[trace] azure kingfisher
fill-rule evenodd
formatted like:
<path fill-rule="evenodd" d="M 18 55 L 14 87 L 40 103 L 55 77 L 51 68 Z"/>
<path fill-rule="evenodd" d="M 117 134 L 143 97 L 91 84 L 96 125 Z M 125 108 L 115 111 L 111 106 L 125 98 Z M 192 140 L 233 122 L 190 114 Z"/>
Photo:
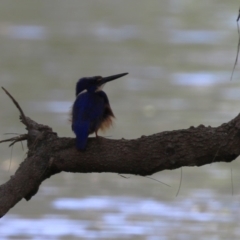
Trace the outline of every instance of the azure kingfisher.
<path fill-rule="evenodd" d="M 110 104 L 108 98 L 106 94 L 102 89 L 105 83 L 127 75 L 129 73 L 124 73 L 120 74 L 114 75 L 108 77 L 104 77 L 98 76 L 81 78 L 76 85 L 76 99 L 73 105 L 72 110 L 72 129 L 76 136 L 76 148 L 83 151 L 86 147 L 88 135 L 95 132 L 97 138 L 98 137 L 97 130 L 105 130 L 111 126 L 114 115 L 111 109 Z"/>

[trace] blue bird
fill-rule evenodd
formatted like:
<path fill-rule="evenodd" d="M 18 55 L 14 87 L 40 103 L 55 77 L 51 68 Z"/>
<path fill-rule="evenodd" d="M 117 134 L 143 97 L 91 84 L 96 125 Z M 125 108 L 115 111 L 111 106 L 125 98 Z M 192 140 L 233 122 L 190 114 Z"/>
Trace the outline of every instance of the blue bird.
<path fill-rule="evenodd" d="M 111 109 L 109 101 L 106 93 L 101 90 L 103 88 L 104 84 L 108 82 L 124 76 L 129 73 L 124 73 L 120 74 L 114 75 L 108 77 L 104 77 L 98 76 L 81 78 L 76 85 L 76 99 L 73 105 L 72 110 L 72 129 L 76 136 L 76 148 L 83 151 L 86 147 L 88 135 L 95 132 L 97 138 L 98 137 L 97 130 L 105 130 L 111 126 L 114 115 Z"/>

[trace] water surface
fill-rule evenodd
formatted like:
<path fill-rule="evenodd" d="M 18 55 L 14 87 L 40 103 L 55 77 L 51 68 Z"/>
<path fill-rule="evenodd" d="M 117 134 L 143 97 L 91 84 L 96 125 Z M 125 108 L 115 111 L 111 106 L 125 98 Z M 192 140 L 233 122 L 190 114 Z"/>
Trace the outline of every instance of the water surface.
<path fill-rule="evenodd" d="M 14 95 L 27 115 L 40 123 L 49 125 L 61 136 L 74 137 L 68 119 L 71 105 L 74 99 L 74 88 L 77 80 L 82 76 L 107 75 L 129 72 L 128 76 L 106 85 L 105 90 L 109 97 L 116 119 L 115 127 L 104 135 L 114 139 L 125 138 L 129 139 L 168 130 L 182 129 L 202 124 L 216 126 L 228 121 L 239 113 L 240 80 L 238 64 L 232 82 L 230 77 L 236 54 L 238 36 L 236 26 L 236 19 L 239 6 L 233 1 L 135 1 L 62 1 L 31 1 L 23 0 L 19 2 L 9 0 L 1 2 L 0 17 L 0 83 Z M 183 168 L 183 176 L 180 192 L 176 198 L 181 174 L 180 169 L 158 173 L 152 177 L 171 185 L 167 187 L 155 181 L 137 176 L 126 179 L 116 174 L 83 174 L 61 173 L 46 180 L 41 186 L 37 195 L 28 202 L 23 200 L 12 209 L 0 222 L 0 239 L 194 239 L 239 239 L 240 232 L 238 227 L 239 213 L 239 160 L 229 164 L 213 164 L 201 167 Z M 3 133 L 24 133 L 25 129 L 18 119 L 18 112 L 3 91 L 0 95 L 0 133 L 2 139 L 6 137 Z M 1 183 L 7 182 L 25 156 L 26 149 L 19 144 L 10 149 L 7 144 L 1 144 L 0 175 Z M 233 190 L 231 180 L 231 167 L 233 171 Z M 12 167 L 8 173 L 10 158 Z"/>

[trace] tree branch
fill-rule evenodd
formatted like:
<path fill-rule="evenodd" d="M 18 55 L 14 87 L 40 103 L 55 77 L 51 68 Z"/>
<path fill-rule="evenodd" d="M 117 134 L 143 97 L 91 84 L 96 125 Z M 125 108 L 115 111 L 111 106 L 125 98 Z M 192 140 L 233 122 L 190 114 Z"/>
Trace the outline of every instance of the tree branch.
<path fill-rule="evenodd" d="M 37 192 L 39 187 L 44 180 L 62 171 L 69 172 L 89 173 L 92 172 L 111 172 L 123 174 L 132 174 L 146 176 L 167 169 L 175 169 L 184 166 L 200 166 L 215 162 L 230 162 L 237 158 L 240 153 L 240 113 L 236 118 L 216 128 L 201 126 L 181 130 L 161 132 L 150 136 L 142 136 L 141 138 L 130 140 L 114 140 L 102 138 L 89 138 L 87 148 L 84 152 L 78 151 L 75 147 L 75 139 L 69 138 L 60 138 L 54 133 L 50 127 L 39 124 L 27 117 L 22 121 L 27 128 L 28 132 L 15 138 L 1 141 L 11 141 L 14 143 L 21 140 L 27 140 L 28 150 L 27 156 L 10 180 L 0 186 L 0 217 L 4 216 L 8 211 L 12 207 L 23 198 L 30 200 Z M 21 111 L 21 120 L 25 115 Z"/>

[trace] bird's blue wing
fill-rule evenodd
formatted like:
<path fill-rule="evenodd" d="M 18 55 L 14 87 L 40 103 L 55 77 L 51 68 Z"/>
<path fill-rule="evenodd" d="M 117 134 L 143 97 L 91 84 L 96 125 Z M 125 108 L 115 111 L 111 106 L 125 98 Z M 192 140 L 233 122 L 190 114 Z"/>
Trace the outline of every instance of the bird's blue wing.
<path fill-rule="evenodd" d="M 87 143 L 87 139 L 89 134 L 89 123 L 86 121 L 80 121 L 76 122 L 73 122 L 72 127 L 72 129 L 76 135 L 76 145 L 77 149 L 81 150 L 85 149 Z"/>
<path fill-rule="evenodd" d="M 72 129 L 76 135 L 77 140 L 77 148 L 81 150 L 85 148 L 86 147 L 87 139 L 89 134 L 92 133 L 97 130 L 101 120 L 103 114 L 104 108 L 104 102 L 101 97 L 100 99 L 97 95 L 86 92 L 79 95 L 76 99 L 73 106 L 72 113 Z"/>

